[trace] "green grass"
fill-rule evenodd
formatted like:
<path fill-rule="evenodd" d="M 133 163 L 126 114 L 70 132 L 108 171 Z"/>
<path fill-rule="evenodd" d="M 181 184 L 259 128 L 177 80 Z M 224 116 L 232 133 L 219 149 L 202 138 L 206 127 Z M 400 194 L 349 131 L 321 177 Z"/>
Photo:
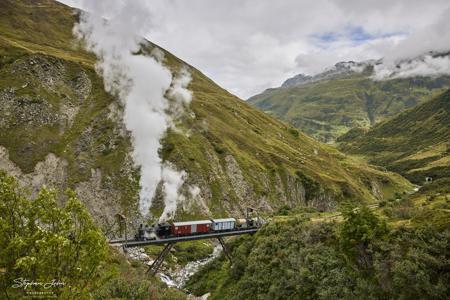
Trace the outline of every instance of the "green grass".
<path fill-rule="evenodd" d="M 76 15 L 66 6 L 53 0 L 19 1 L 5 0 L 0 3 L 0 43 L 16 49 L 12 53 L 9 51 L 5 52 L 7 58 L 16 56 L 19 52 L 34 53 L 40 53 L 47 54 L 64 59 L 78 62 L 92 66 L 95 61 L 95 57 L 80 48 L 73 39 L 72 32 L 73 25 L 77 19 Z"/>

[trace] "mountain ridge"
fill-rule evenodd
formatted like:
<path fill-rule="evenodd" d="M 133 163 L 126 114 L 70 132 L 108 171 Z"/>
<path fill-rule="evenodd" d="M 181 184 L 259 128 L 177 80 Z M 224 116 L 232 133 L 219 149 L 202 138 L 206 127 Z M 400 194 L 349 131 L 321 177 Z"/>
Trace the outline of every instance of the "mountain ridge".
<path fill-rule="evenodd" d="M 338 62 L 333 67 L 327 68 L 323 71 L 314 75 L 306 75 L 302 73 L 296 75 L 284 81 L 280 87 L 286 88 L 319 81 L 324 80 L 328 80 L 336 78 L 340 76 L 350 75 L 351 74 L 361 72 L 366 68 L 371 66 L 375 63 L 374 59 L 362 62 L 346 61 Z"/>
<path fill-rule="evenodd" d="M 0 166 L 18 177 L 21 184 L 30 188 L 34 194 L 42 184 L 61 189 L 72 187 L 97 220 L 110 224 L 116 212 L 124 212 L 138 221 L 137 203 L 139 188 L 139 168 L 135 166 L 131 154 L 131 138 L 121 121 L 122 107 L 115 97 L 105 92 L 102 79 L 95 72 L 95 56 L 82 49 L 72 36 L 72 27 L 78 18 L 76 12 L 64 5 L 49 0 L 31 1 L 2 1 L 0 17 L 0 74 L 0 100 L 3 108 L 0 112 L 4 121 L 0 137 L 1 153 Z M 333 209 L 342 198 L 354 198 L 370 202 L 387 197 L 396 191 L 406 191 L 411 189 L 410 183 L 400 177 L 355 161 L 332 148 L 314 141 L 297 130 L 262 113 L 220 87 L 196 69 L 165 51 L 164 63 L 174 74 L 184 67 L 189 68 L 192 78 L 189 88 L 194 93 L 190 109 L 177 122 L 178 131 L 170 130 L 162 140 L 161 158 L 189 174 L 181 193 L 188 195 L 188 184 L 199 185 L 200 193 L 197 199 L 188 197 L 178 205 L 177 219 L 191 218 L 208 215 L 241 215 L 249 204 L 270 212 L 283 205 L 308 205 L 324 210 Z M 164 207 L 162 189 L 158 188 L 152 207 L 153 215 L 158 215 Z M 142 55 L 149 55 L 156 46 L 149 42 L 143 42 Z"/>
<path fill-rule="evenodd" d="M 362 127 L 369 128 L 379 122 L 394 116 L 404 110 L 426 101 L 450 87 L 450 76 L 399 78 L 380 81 L 373 80 L 373 67 L 368 61 L 366 67 L 364 62 L 360 66 L 364 70 L 352 71 L 351 67 L 358 63 L 351 63 L 350 67 L 344 68 L 344 72 L 336 74 L 327 79 L 325 75 L 317 75 L 316 79 L 307 77 L 301 84 L 269 89 L 248 99 L 251 104 L 281 120 L 285 121 L 309 135 L 323 142 L 334 143 L 338 137 L 355 127 Z M 305 79 L 301 75 L 300 80 Z"/>

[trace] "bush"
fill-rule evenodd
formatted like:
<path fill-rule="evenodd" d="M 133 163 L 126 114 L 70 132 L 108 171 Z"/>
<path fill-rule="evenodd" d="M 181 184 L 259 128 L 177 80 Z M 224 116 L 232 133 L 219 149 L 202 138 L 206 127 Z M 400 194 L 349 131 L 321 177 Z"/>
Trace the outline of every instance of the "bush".
<path fill-rule="evenodd" d="M 43 188 L 36 199 L 31 201 L 24 196 L 24 191 L 20 189 L 14 179 L 0 172 L 0 255 L 1 267 L 6 269 L 6 273 L 1 277 L 1 287 L 5 295 L 21 293 L 21 289 L 11 289 L 11 283 L 15 279 L 20 278 L 44 283 L 56 280 L 65 284 L 64 286 L 50 290 L 56 295 L 64 299 L 81 298 L 89 298 L 90 291 L 95 287 L 99 279 L 99 266 L 107 258 L 108 250 L 106 240 L 102 233 L 94 224 L 88 212 L 72 191 L 67 191 L 67 201 L 64 207 L 59 207 L 56 202 L 56 191 Z"/>
<path fill-rule="evenodd" d="M 224 299 L 387 299 L 447 299 L 449 276 L 448 266 L 450 233 L 449 229 L 441 230 L 429 227 L 425 228 L 403 228 L 388 230 L 385 223 L 371 211 L 364 207 L 349 206 L 343 208 L 345 216 L 343 223 L 321 222 L 309 222 L 300 218 L 283 218 L 283 221 L 273 221 L 266 225 L 253 237 L 239 238 L 232 247 L 233 266 L 229 267 L 228 261 L 222 257 L 211 262 L 192 277 L 187 286 L 190 291 L 199 296 L 211 291 L 211 300 Z"/>
<path fill-rule="evenodd" d="M 146 269 L 142 263 L 133 262 L 134 268 L 129 265 L 124 256 L 109 248 L 103 234 L 95 225 L 84 205 L 76 197 L 73 191 L 66 191 L 67 199 L 64 206 L 57 206 L 57 191 L 42 188 L 36 200 L 29 200 L 13 178 L 0 171 L 0 270 L 5 271 L 0 277 L 0 299 L 11 299 L 34 298 L 24 293 L 28 291 L 50 293 L 49 298 L 70 299 L 148 299 L 156 295 L 158 299 L 186 299 L 185 295 L 177 290 L 169 289 L 155 278 L 151 280 L 145 273 Z M 36 282 L 48 283 L 54 280 L 65 285 L 48 289 L 41 287 L 29 287 L 25 290 L 11 287 L 15 280 L 19 278 Z"/>
<path fill-rule="evenodd" d="M 339 241 L 344 253 L 353 258 L 357 259 L 360 264 L 366 268 L 369 268 L 371 259 L 369 251 L 369 246 L 376 240 L 382 240 L 387 236 L 388 232 L 387 224 L 382 220 L 381 220 L 366 206 L 357 207 L 350 204 L 345 204 L 340 207 L 344 221 L 340 224 L 339 231 Z"/>
<path fill-rule="evenodd" d="M 297 129 L 293 128 L 289 128 L 288 131 L 294 138 L 298 138 L 299 136 L 299 131 Z"/>
<path fill-rule="evenodd" d="M 289 215 L 290 213 L 291 208 L 287 205 L 284 205 L 280 207 L 277 212 L 276 215 L 285 216 Z"/>

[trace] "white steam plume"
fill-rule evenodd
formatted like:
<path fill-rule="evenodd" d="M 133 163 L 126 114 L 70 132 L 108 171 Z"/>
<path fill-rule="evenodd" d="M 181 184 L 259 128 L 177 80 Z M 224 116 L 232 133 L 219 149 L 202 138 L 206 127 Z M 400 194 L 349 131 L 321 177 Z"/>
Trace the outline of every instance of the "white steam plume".
<path fill-rule="evenodd" d="M 165 205 L 164 210 L 160 218 L 160 221 L 163 221 L 173 216 L 176 211 L 178 199 L 183 201 L 184 197 L 178 193 L 178 192 L 182 185 L 184 181 L 184 177 L 186 176 L 186 172 L 179 172 L 169 167 L 164 167 L 162 174 L 162 178 L 164 182 L 163 190 L 165 194 Z"/>
<path fill-rule="evenodd" d="M 191 93 L 186 88 L 190 80 L 190 74 L 184 68 L 179 75 L 173 78 L 171 72 L 161 64 L 163 53 L 157 50 L 153 51 L 151 57 L 136 55 L 140 48 L 143 37 L 148 30 L 151 23 L 149 19 L 150 13 L 145 0 L 130 0 L 86 1 L 82 5 L 89 13 L 82 13 L 79 24 L 75 25 L 74 32 L 77 37 L 85 41 L 86 47 L 98 56 L 97 69 L 103 76 L 106 90 L 117 95 L 124 106 L 124 120 L 126 127 L 132 135 L 134 161 L 140 167 L 141 173 L 140 210 L 143 215 L 147 215 L 157 186 L 162 180 L 166 206 L 163 215 L 168 216 L 176 211 L 177 201 L 181 196 L 179 192 L 186 175 L 184 171 L 179 172 L 168 164 L 163 164 L 158 154 L 158 150 L 161 146 L 160 141 L 168 127 L 172 126 L 173 117 L 179 115 L 182 111 L 183 105 L 191 102 Z"/>

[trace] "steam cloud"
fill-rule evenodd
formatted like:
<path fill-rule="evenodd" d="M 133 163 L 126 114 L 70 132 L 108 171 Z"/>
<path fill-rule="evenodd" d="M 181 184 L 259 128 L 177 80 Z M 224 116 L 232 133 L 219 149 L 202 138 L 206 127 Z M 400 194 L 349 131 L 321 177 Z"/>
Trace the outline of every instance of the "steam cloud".
<path fill-rule="evenodd" d="M 189 72 L 185 68 L 174 78 L 168 69 L 162 65 L 163 52 L 155 48 L 150 56 L 136 55 L 140 49 L 143 37 L 151 25 L 149 18 L 150 13 L 145 0 L 135 0 L 123 1 L 119 0 L 97 1 L 90 1 L 84 0 L 83 7 L 89 12 L 81 14 L 80 22 L 74 26 L 74 34 L 86 43 L 86 47 L 98 56 L 97 69 L 103 76 L 106 90 L 118 96 L 124 107 L 124 123 L 132 135 L 133 148 L 133 159 L 140 168 L 141 172 L 140 185 L 140 210 L 143 215 L 147 215 L 158 184 L 162 181 L 165 200 L 165 208 L 161 218 L 167 218 L 176 211 L 177 201 L 183 197 L 180 193 L 180 189 L 184 182 L 186 175 L 184 171 L 179 172 L 170 164 L 162 162 L 158 154 L 158 150 L 161 146 L 160 141 L 167 129 L 172 126 L 174 119 L 182 113 L 183 105 L 191 102 L 191 92 L 186 89 L 191 79 Z"/>

